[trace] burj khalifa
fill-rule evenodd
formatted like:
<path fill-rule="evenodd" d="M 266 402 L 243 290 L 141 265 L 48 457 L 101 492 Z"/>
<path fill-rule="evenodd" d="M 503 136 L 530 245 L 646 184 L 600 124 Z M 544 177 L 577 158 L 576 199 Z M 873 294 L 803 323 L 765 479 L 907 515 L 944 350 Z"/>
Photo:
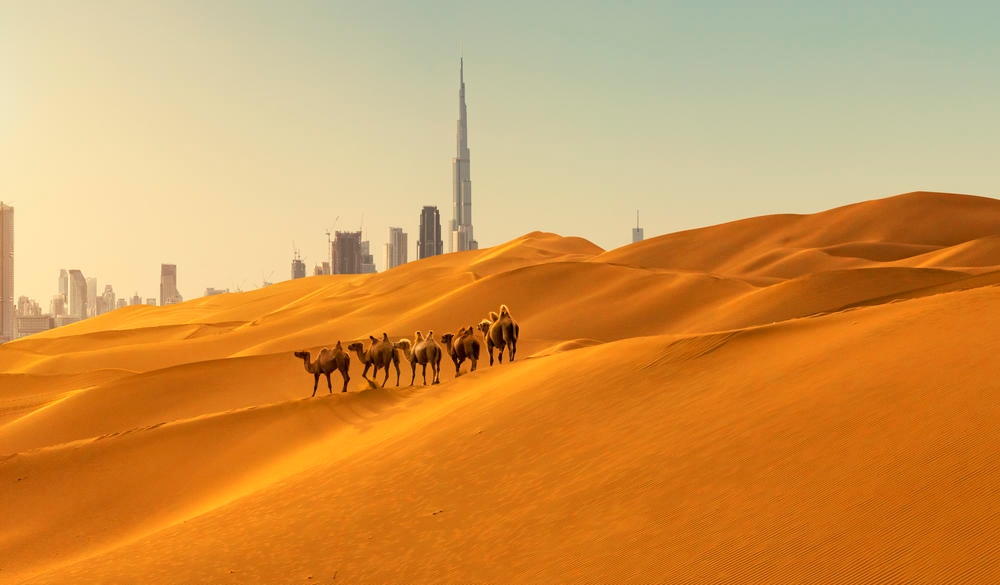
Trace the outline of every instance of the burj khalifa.
<path fill-rule="evenodd" d="M 473 235 L 470 166 L 470 152 L 468 146 L 467 111 L 465 99 L 464 64 L 460 58 L 460 107 L 457 125 L 457 154 L 453 161 L 453 218 L 451 222 L 451 236 L 449 240 L 449 251 L 454 252 L 478 249 L 478 244 Z"/>

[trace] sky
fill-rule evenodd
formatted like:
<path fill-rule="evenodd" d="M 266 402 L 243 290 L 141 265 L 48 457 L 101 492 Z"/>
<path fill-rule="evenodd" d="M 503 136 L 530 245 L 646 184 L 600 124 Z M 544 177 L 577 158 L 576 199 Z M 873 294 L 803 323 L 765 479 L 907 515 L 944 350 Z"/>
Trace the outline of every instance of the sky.
<path fill-rule="evenodd" d="M 629 244 L 638 209 L 646 238 L 757 215 L 813 212 L 919 189 L 998 196 L 1000 127 L 1000 4 L 992 2 L 814 1 L 503 2 L 385 1 L 36 1 L 0 0 L 0 200 L 15 207 L 15 295 L 33 297 L 47 310 L 62 268 L 77 268 L 123 296 L 158 297 L 161 263 L 177 264 L 178 288 L 185 299 L 200 297 L 206 288 L 247 290 L 289 278 L 295 250 L 311 268 L 326 258 L 327 231 L 364 229 L 379 271 L 390 225 L 409 233 L 409 259 L 414 259 L 421 206 L 438 205 L 444 228 L 451 218 L 452 172 L 458 111 L 458 59 L 464 56 L 475 236 L 483 248 L 538 230 L 585 238 L 607 250 Z"/>

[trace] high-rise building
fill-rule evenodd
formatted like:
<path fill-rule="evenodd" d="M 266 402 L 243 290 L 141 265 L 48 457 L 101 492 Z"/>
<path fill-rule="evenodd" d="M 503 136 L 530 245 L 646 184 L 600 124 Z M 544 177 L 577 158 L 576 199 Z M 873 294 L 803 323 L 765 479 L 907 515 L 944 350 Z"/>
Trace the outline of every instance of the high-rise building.
<path fill-rule="evenodd" d="M 632 242 L 635 243 L 644 240 L 643 228 L 639 227 L 639 213 L 637 209 L 636 218 L 636 227 L 632 229 Z"/>
<path fill-rule="evenodd" d="M 14 288 L 14 242 L 13 207 L 0 202 L 0 343 L 14 339 L 16 326 L 15 315 Z"/>
<path fill-rule="evenodd" d="M 140 295 L 136 292 L 132 297 L 130 301 L 130 305 L 141 305 L 142 303 L 142 299 Z"/>
<path fill-rule="evenodd" d="M 148 297 L 150 298 L 146 298 L 145 304 L 151 306 L 157 306 L 157 302 L 156 298 Z"/>
<path fill-rule="evenodd" d="M 306 275 L 306 266 L 299 256 L 298 250 L 296 251 L 291 265 L 291 278 L 294 279 L 304 278 Z"/>
<path fill-rule="evenodd" d="M 439 211 L 436 206 L 424 206 L 421 213 L 420 220 L 420 227 L 417 254 L 418 259 L 426 258 L 444 253 L 443 252 L 443 243 L 441 239 L 441 228 Z"/>
<path fill-rule="evenodd" d="M 87 295 L 88 311 L 87 316 L 92 317 L 98 314 L 97 293 L 97 277 L 91 277 L 86 279 L 87 285 Z"/>
<path fill-rule="evenodd" d="M 68 271 L 68 293 L 69 309 L 68 316 L 81 320 L 87 318 L 88 312 L 87 297 L 87 280 L 79 269 L 72 269 Z"/>
<path fill-rule="evenodd" d="M 375 273 L 376 269 L 374 261 L 374 257 L 370 252 L 370 241 L 366 240 L 362 240 L 360 244 L 361 258 L 361 273 L 366 274 Z"/>
<path fill-rule="evenodd" d="M 361 231 L 351 232 L 336 231 L 333 243 L 333 274 L 358 274 L 362 272 Z"/>
<path fill-rule="evenodd" d="M 408 256 L 408 235 L 399 227 L 389 227 L 388 239 L 385 245 L 385 269 L 387 270 L 406 263 Z"/>
<path fill-rule="evenodd" d="M 65 268 L 60 270 L 58 290 L 59 294 L 62 294 L 64 298 L 68 299 L 69 289 L 69 273 Z"/>
<path fill-rule="evenodd" d="M 67 312 L 66 304 L 67 300 L 66 296 L 62 294 L 57 294 L 52 297 L 50 304 L 50 313 L 54 316 L 58 316 L 65 315 Z M 68 272 L 67 274 L 67 291 L 68 289 Z"/>
<path fill-rule="evenodd" d="M 460 83 L 459 100 L 460 104 L 459 117 L 457 123 L 457 154 L 453 161 L 453 218 L 450 225 L 449 251 L 454 252 L 479 249 L 473 234 L 470 165 L 470 153 L 468 145 L 467 111 L 465 99 L 464 68 L 464 61 L 460 58 Z"/>
<path fill-rule="evenodd" d="M 125 307 L 128 306 L 128 301 L 127 299 L 123 297 L 124 298 L 118 298 L 116 302 L 116 309 L 120 309 Z"/>
<path fill-rule="evenodd" d="M 176 265 L 172 264 L 161 264 L 160 302 L 161 306 L 183 302 L 183 299 L 177 289 L 177 278 Z"/>
<path fill-rule="evenodd" d="M 106 285 L 102 295 L 98 299 L 98 309 L 97 314 L 103 314 L 111 311 L 116 308 L 116 295 L 111 284 Z"/>

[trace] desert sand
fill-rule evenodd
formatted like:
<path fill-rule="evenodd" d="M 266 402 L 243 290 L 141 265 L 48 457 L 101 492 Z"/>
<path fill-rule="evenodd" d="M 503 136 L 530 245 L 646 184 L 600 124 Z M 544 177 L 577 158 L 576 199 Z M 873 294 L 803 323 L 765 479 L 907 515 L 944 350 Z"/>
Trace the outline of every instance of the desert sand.
<path fill-rule="evenodd" d="M 767 216 L 666 235 L 606 252 L 584 239 L 534 232 L 493 248 L 429 258 L 374 275 L 318 276 L 162 307 L 134 306 L 0 346 L 0 583 L 858 583 L 989 583 L 1000 576 L 1000 200 L 967 195 L 915 192 L 806 215 Z M 476 323 L 504 303 L 521 326 L 516 359 L 461 373 L 445 357 L 439 385 L 409 385 L 409 364 L 403 364 L 403 387 L 370 388 L 354 355 L 346 394 L 337 373 L 310 398 L 313 379 L 293 353 L 388 334 L 393 341 L 432 329 L 436 336 Z"/>

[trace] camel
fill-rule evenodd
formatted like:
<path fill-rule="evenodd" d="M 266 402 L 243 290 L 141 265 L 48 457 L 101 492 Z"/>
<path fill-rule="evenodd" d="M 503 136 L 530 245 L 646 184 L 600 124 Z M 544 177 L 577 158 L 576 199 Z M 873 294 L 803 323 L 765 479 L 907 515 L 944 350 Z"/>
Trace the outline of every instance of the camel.
<path fill-rule="evenodd" d="M 490 312 L 491 321 L 486 334 L 487 347 L 490 359 L 490 365 L 493 366 L 493 347 L 499 348 L 498 361 L 502 364 L 504 348 L 508 348 L 509 361 L 513 361 L 516 351 L 516 345 L 519 332 L 519 326 L 510 314 L 508 307 L 502 303 L 499 313 Z"/>
<path fill-rule="evenodd" d="M 347 392 L 347 386 L 350 379 L 349 373 L 350 355 L 343 350 L 341 342 L 339 340 L 334 349 L 324 348 L 320 351 L 315 362 L 310 362 L 310 351 L 300 351 L 294 352 L 294 356 L 303 359 L 306 371 L 314 375 L 314 387 L 312 395 L 314 398 L 318 385 L 318 381 L 321 374 L 326 376 L 330 393 L 332 394 L 332 385 L 330 376 L 333 371 L 340 371 L 344 381 L 342 392 Z"/>
<path fill-rule="evenodd" d="M 471 362 L 471 372 L 476 370 L 481 348 L 481 344 L 474 334 L 475 328 L 471 326 L 467 328 L 461 328 L 457 335 L 449 333 L 442 336 L 442 340 L 456 367 L 456 377 L 459 373 L 460 365 L 468 358 Z"/>
<path fill-rule="evenodd" d="M 411 364 L 411 387 L 415 382 L 415 368 L 418 363 L 422 365 L 423 384 L 427 386 L 426 377 L 427 364 L 431 365 L 432 373 L 432 384 L 440 383 L 439 375 L 442 352 L 440 347 L 433 337 L 433 331 L 429 331 L 426 340 L 422 335 L 419 330 L 415 334 L 415 341 L 412 346 L 409 340 L 403 339 L 394 346 L 404 352 L 404 356 Z"/>
<path fill-rule="evenodd" d="M 388 379 L 390 365 L 394 365 L 397 373 L 397 386 L 399 386 L 400 376 L 399 357 L 394 344 L 388 338 L 387 334 L 383 333 L 382 340 L 377 340 L 374 336 L 370 336 L 370 347 L 365 351 L 362 342 L 355 342 L 350 344 L 347 349 L 356 353 L 359 359 L 364 365 L 362 376 L 367 379 L 367 373 L 370 367 L 373 367 L 373 381 L 380 369 L 385 369 L 385 376 L 381 387 L 384 387 Z"/>

